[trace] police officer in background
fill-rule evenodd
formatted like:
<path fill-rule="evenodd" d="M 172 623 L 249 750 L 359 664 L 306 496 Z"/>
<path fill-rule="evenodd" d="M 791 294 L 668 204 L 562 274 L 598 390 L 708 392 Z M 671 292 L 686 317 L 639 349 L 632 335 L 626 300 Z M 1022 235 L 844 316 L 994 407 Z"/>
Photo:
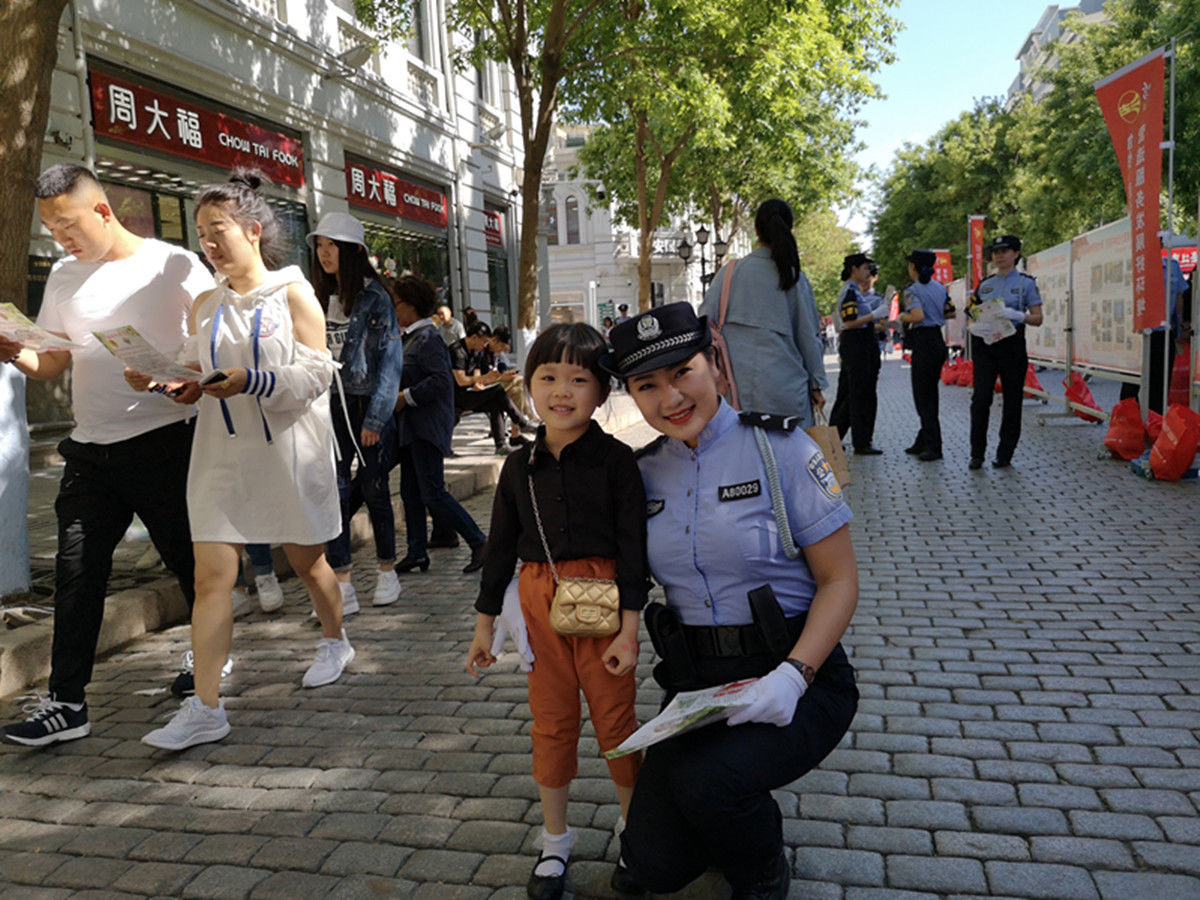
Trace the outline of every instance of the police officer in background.
<path fill-rule="evenodd" d="M 1013 234 L 995 237 L 991 245 L 991 259 L 997 271 L 981 282 L 968 305 L 968 315 L 972 314 L 979 305 L 1000 298 L 1004 304 L 1004 315 L 1015 323 L 1016 333 L 990 345 L 972 334 L 970 341 L 974 386 L 970 409 L 970 470 L 980 469 L 986 452 L 988 423 L 997 374 L 1002 386 L 1002 414 L 997 451 L 992 464 L 996 469 L 1009 467 L 1021 433 L 1023 394 L 1028 361 L 1025 339 L 1025 326 L 1040 326 L 1043 320 L 1042 303 L 1034 278 L 1014 268 L 1020 258 L 1021 240 Z"/>
<path fill-rule="evenodd" d="M 904 451 L 917 456 L 920 461 L 942 460 L 942 442 L 939 417 L 939 385 L 941 368 L 948 358 L 942 330 L 946 320 L 957 315 L 945 285 L 932 280 L 937 255 L 931 250 L 917 249 L 907 257 L 909 275 L 914 281 L 904 292 L 905 311 L 898 318 L 908 327 L 912 358 L 910 373 L 914 405 L 920 421 L 920 428 L 914 443 Z"/>
<path fill-rule="evenodd" d="M 1166 378 L 1168 382 L 1173 369 L 1176 352 L 1176 340 L 1184 336 L 1181 317 L 1183 295 L 1189 288 L 1179 262 L 1171 256 L 1164 256 L 1162 262 L 1163 274 L 1167 303 L 1167 325 L 1152 328 L 1147 338 L 1150 342 L 1148 385 L 1148 408 L 1160 414 L 1165 414 L 1164 393 L 1164 360 L 1166 365 Z M 1120 399 L 1139 398 L 1141 381 L 1123 383 L 1120 392 Z"/>
<path fill-rule="evenodd" d="M 869 300 L 866 295 L 871 282 L 871 268 L 877 269 L 875 261 L 862 252 L 845 256 L 842 273 L 843 285 L 839 297 L 836 317 L 841 323 L 839 346 L 840 369 L 835 403 L 830 415 L 830 424 L 837 428 L 842 439 L 849 430 L 855 455 L 879 455 L 883 451 L 873 446 L 873 437 L 877 408 L 877 379 L 880 368 L 880 349 L 875 334 L 875 322 L 886 317 L 887 310 L 881 299 Z"/>
<path fill-rule="evenodd" d="M 646 422 L 664 435 L 640 454 L 639 465 L 647 497 L 647 557 L 652 575 L 664 588 L 666 603 L 647 606 L 646 627 L 662 659 L 654 676 L 669 694 L 755 677 L 748 704 L 727 720 L 670 738 L 649 748 L 634 791 L 622 840 L 622 859 L 634 883 L 657 893 L 677 892 L 712 865 L 722 870 L 737 900 L 783 900 L 792 874 L 783 843 L 781 813 L 770 792 L 809 772 L 835 748 L 848 729 L 859 701 L 853 671 L 840 642 L 857 604 L 858 578 L 848 523 L 852 517 L 831 470 L 817 445 L 790 419 L 735 412 L 718 394 L 707 323 L 684 302 L 651 310 L 614 327 L 603 367 L 624 380 Z M 781 510 L 777 519 L 771 486 L 778 485 Z"/>

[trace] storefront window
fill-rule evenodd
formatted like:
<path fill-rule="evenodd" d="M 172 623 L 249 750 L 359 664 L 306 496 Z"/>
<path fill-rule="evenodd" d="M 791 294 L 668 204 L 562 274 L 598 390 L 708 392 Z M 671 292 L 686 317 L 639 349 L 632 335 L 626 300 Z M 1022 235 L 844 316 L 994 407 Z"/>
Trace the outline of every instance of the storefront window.
<path fill-rule="evenodd" d="M 545 200 L 545 211 L 547 226 L 547 245 L 558 245 L 558 208 L 557 201 L 552 194 L 547 194 Z"/>
<path fill-rule="evenodd" d="M 488 258 L 489 290 L 491 314 L 491 323 L 494 328 L 502 325 L 511 327 L 510 314 L 510 299 L 507 256 L 489 253 Z"/>
<path fill-rule="evenodd" d="M 566 216 L 567 244 L 580 244 L 580 227 L 579 206 L 578 199 L 573 196 L 569 196 L 565 202 Z"/>
<path fill-rule="evenodd" d="M 448 303 L 457 313 L 462 307 L 462 303 L 454 303 L 450 295 L 450 260 L 447 240 L 443 237 L 415 233 L 371 222 L 365 222 L 365 239 L 370 255 L 375 258 L 380 274 L 392 278 L 407 274 L 417 275 L 433 283 L 439 294 L 439 300 Z"/>

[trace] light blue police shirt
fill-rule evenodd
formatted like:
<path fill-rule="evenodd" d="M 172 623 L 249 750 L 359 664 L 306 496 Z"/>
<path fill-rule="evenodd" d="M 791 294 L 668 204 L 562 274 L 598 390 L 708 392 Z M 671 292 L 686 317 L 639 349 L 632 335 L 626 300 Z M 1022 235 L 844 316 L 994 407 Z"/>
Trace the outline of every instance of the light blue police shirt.
<path fill-rule="evenodd" d="M 1043 305 L 1034 278 L 1014 268 L 1003 276 L 998 273 L 991 275 L 980 284 L 976 292 L 978 302 L 983 303 L 999 297 L 1003 299 L 1006 307 L 1027 312 L 1031 307 Z"/>
<path fill-rule="evenodd" d="M 874 307 L 861 290 L 857 283 L 850 281 L 845 281 L 839 299 L 838 315 L 844 330 L 852 330 L 867 329 L 873 327 L 872 323 L 868 323 L 852 326 L 847 323 L 873 311 Z"/>
<path fill-rule="evenodd" d="M 1172 257 L 1163 257 L 1163 273 L 1165 290 L 1167 295 L 1167 320 L 1170 324 L 1173 333 L 1178 332 L 1180 325 L 1179 312 L 1177 308 L 1177 301 L 1180 293 L 1187 291 L 1188 285 L 1179 262 Z M 1150 329 L 1155 332 L 1161 332 L 1165 330 L 1165 325 Z"/>
<path fill-rule="evenodd" d="M 906 313 L 918 306 L 923 310 L 924 318 L 921 322 L 916 323 L 915 327 L 942 327 L 945 323 L 946 306 L 949 301 L 947 289 L 940 283 L 932 280 L 924 285 L 919 282 L 909 285 L 904 292 Z"/>
<path fill-rule="evenodd" d="M 786 617 L 807 611 L 817 586 L 803 555 L 790 561 L 783 552 L 773 512 L 766 473 L 751 426 L 743 425 L 734 409 L 722 401 L 716 414 L 701 433 L 696 451 L 677 440 L 665 439 L 641 455 L 638 461 L 647 496 L 647 546 L 651 574 L 665 589 L 667 603 L 686 625 L 743 625 L 753 622 L 746 593 L 770 583 Z M 797 544 L 804 548 L 829 536 L 853 519 L 832 471 L 817 445 L 801 430 L 768 432 L 780 476 L 790 528 Z"/>

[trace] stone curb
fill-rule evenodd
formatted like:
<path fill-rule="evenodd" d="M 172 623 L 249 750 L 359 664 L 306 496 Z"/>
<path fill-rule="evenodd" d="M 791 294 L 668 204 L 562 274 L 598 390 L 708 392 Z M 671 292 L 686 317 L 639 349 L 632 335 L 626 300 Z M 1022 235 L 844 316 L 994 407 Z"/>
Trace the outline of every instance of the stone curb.
<path fill-rule="evenodd" d="M 144 634 L 181 624 L 187 620 L 187 606 L 177 582 L 171 575 L 148 584 L 114 593 L 106 599 L 105 615 L 97 647 L 97 659 L 115 651 Z M 48 676 L 52 635 L 51 619 L 0 632 L 0 696 L 8 696 L 44 682 Z M 465 446 L 466 441 L 459 441 L 456 451 L 461 454 L 446 461 L 445 480 L 448 490 L 456 499 L 464 500 L 474 494 L 494 487 L 504 461 L 502 457 L 477 455 Z M 619 393 L 609 399 L 607 416 L 602 413 L 596 418 L 612 434 L 640 421 L 640 416 L 631 398 Z M 355 515 L 351 523 L 352 547 L 357 549 L 372 539 L 369 519 L 365 509 Z M 281 551 L 276 549 L 276 572 L 282 576 L 292 574 Z M 403 506 L 393 485 L 393 505 L 399 522 L 403 522 Z"/>

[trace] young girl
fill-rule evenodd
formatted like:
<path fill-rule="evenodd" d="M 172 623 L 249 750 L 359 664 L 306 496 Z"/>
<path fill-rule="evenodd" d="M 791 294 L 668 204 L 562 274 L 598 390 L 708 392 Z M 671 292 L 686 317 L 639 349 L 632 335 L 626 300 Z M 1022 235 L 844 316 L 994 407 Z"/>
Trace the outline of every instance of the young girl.
<path fill-rule="evenodd" d="M 346 615 L 359 609 L 351 574 L 350 521 L 360 504 L 366 504 L 374 533 L 378 572 L 373 598 L 374 606 L 390 605 L 400 599 L 401 587 L 396 571 L 395 523 L 388 477 L 395 430 L 393 415 L 401 380 L 402 350 L 392 300 L 367 256 L 363 224 L 349 214 L 337 212 L 325 214 L 307 239 L 315 255 L 314 282 L 317 298 L 325 312 L 327 342 L 334 358 L 342 363 L 341 386 L 347 412 L 341 410 L 342 401 L 334 397 L 333 424 L 338 446 L 337 481 L 341 505 L 342 531 L 327 547 L 328 559 L 337 576 Z M 356 456 L 360 461 L 356 474 L 350 474 Z"/>
<path fill-rule="evenodd" d="M 632 450 L 603 431 L 590 417 L 609 394 L 610 379 L 597 364 L 607 348 L 602 335 L 586 324 L 558 324 L 541 333 L 529 351 L 524 380 L 542 423 L 535 443 L 510 455 L 502 469 L 495 497 L 477 604 L 478 617 L 466 665 L 473 676 L 497 660 L 492 651 L 494 624 L 517 560 L 522 560 L 519 581 L 520 606 L 535 661 L 528 682 L 533 719 L 533 776 L 538 785 L 544 820 L 540 856 L 527 886 L 531 898 L 557 898 L 563 894 L 567 862 L 575 837 L 566 820 L 569 785 L 577 770 L 581 687 L 586 698 L 601 751 L 615 747 L 635 730 L 635 679 L 639 614 L 646 600 L 644 492 Z M 564 638 L 551 629 L 548 619 L 555 584 L 539 532 L 530 485 L 531 478 L 542 526 L 559 578 L 615 578 L 620 594 L 621 626 L 617 636 L 602 638 Z M 640 764 L 640 755 L 608 761 L 622 813 L 621 828 Z"/>
<path fill-rule="evenodd" d="M 281 542 L 291 565 L 308 589 L 323 630 L 316 658 L 302 678 L 306 688 L 335 682 L 355 654 L 342 628 L 341 598 L 334 575 L 324 556 L 324 544 L 340 532 L 340 514 L 333 458 L 328 389 L 335 364 L 325 347 L 324 317 L 299 267 L 269 270 L 280 230 L 271 208 L 256 190 L 262 180 L 255 173 L 236 171 L 228 182 L 203 189 L 196 200 L 195 222 L 202 247 L 219 275 L 219 287 L 197 298 L 189 318 L 189 338 L 180 360 L 200 369 L 201 398 L 187 483 L 188 516 L 194 543 L 196 596 L 191 623 L 196 695 L 185 700 L 169 724 L 142 737 L 149 746 L 174 750 L 221 739 L 231 730 L 219 694 L 220 674 L 230 649 L 233 622 L 231 596 L 244 544 Z M 149 379 L 130 372 L 130 383 L 145 390 Z"/>

